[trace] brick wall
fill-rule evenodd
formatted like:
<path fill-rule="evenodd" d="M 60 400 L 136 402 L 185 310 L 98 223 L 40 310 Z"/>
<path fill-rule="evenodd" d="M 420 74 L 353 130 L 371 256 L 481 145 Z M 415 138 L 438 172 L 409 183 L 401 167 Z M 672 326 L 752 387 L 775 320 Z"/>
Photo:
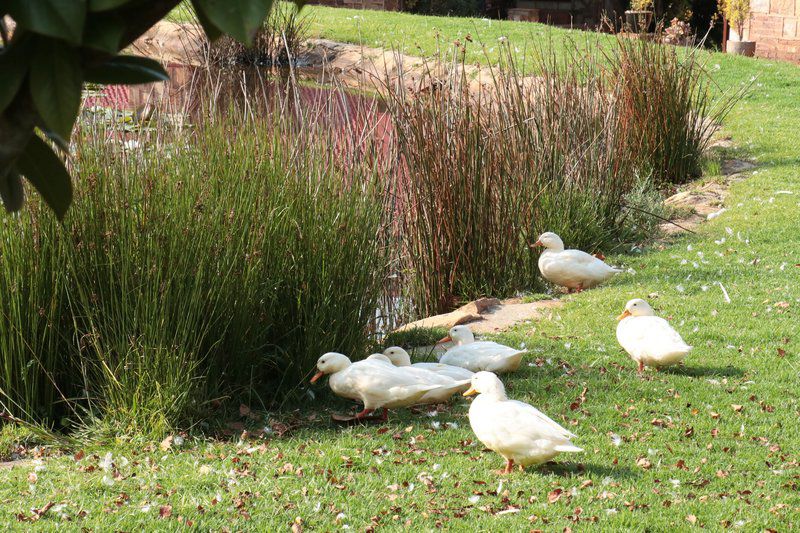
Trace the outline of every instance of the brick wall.
<path fill-rule="evenodd" d="M 745 26 L 744 33 L 745 40 L 756 41 L 756 56 L 789 60 L 800 62 L 800 0 L 751 0 L 751 18 Z M 736 38 L 735 31 L 731 30 L 732 37 Z"/>

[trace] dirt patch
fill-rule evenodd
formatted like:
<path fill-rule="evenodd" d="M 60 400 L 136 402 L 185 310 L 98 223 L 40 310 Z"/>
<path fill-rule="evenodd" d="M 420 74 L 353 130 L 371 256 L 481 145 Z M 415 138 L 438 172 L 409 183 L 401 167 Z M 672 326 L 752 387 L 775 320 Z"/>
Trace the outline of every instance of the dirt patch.
<path fill-rule="evenodd" d="M 402 326 L 398 331 L 406 331 L 418 328 L 441 328 L 448 329 L 459 324 L 469 324 L 471 330 L 476 333 L 496 333 L 507 329 L 523 321 L 542 319 L 550 309 L 564 305 L 558 300 L 546 300 L 526 303 L 519 299 L 500 300 L 493 298 L 483 298 L 467 304 L 452 312 L 425 318 Z"/>
<path fill-rule="evenodd" d="M 349 87 L 379 91 L 388 83 L 402 83 L 411 94 L 430 90 L 452 75 L 464 76 L 468 83 L 470 93 L 476 94 L 482 90 L 493 87 L 493 69 L 471 65 L 466 66 L 445 64 L 390 50 L 336 42 L 323 39 L 309 39 L 298 54 L 296 70 L 301 73 L 317 72 L 321 81 L 337 81 Z M 201 28 L 191 23 L 177 23 L 161 21 L 148 30 L 129 47 L 130 52 L 150 57 L 167 64 L 203 65 L 205 61 L 203 51 L 205 38 Z M 520 79 L 523 86 L 536 83 L 539 78 L 532 76 Z"/>
<path fill-rule="evenodd" d="M 166 64 L 174 63 L 197 66 L 202 64 L 202 51 L 204 40 L 202 29 L 192 23 L 175 23 L 167 21 L 160 21 L 148 30 L 133 43 L 127 50 L 134 53 L 152 58 Z"/>
<path fill-rule="evenodd" d="M 703 222 L 717 217 L 725 213 L 724 201 L 731 184 L 747 177 L 745 173 L 755 168 L 756 164 L 751 161 L 740 159 L 727 159 L 722 161 L 721 166 L 722 177 L 716 180 L 703 183 L 690 184 L 687 189 L 679 192 L 666 199 L 664 203 L 675 210 L 678 214 L 672 219 L 672 223 L 664 223 L 660 225 L 661 232 L 671 235 L 694 229 Z M 730 139 L 720 139 L 714 143 L 712 147 L 730 148 L 734 145 Z"/>
<path fill-rule="evenodd" d="M 28 459 L 17 459 L 19 460 L 6 461 L 0 462 L 0 470 L 9 470 L 16 467 L 27 467 L 32 464 L 32 460 Z"/>

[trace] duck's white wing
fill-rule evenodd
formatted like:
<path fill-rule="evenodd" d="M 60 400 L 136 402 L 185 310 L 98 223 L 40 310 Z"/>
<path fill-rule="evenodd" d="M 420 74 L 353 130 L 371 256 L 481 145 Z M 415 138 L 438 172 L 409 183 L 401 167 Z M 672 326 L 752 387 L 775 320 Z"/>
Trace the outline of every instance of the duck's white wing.
<path fill-rule="evenodd" d="M 512 356 L 523 352 L 523 351 L 491 341 L 478 341 L 471 344 L 482 354 L 498 356 Z"/>
<path fill-rule="evenodd" d="M 417 383 L 425 383 L 447 387 L 455 385 L 456 380 L 446 375 L 413 365 L 410 366 L 396 367 L 400 372 L 403 372 L 415 377 Z"/>
<path fill-rule="evenodd" d="M 447 364 L 422 362 L 423 363 L 414 363 L 411 367 L 421 368 L 442 375 L 449 377 L 455 380 L 470 380 L 475 373 L 465 368 L 464 368 Z"/>
<path fill-rule="evenodd" d="M 510 358 L 519 357 L 525 352 L 501 344 L 489 341 L 480 341 L 450 348 L 440 359 L 440 363 L 462 367 L 474 372 L 484 370 L 501 371 Z"/>
<path fill-rule="evenodd" d="M 655 316 L 638 316 L 625 319 L 618 325 L 618 339 L 627 351 L 629 345 L 653 354 L 676 349 L 686 349 L 690 348 L 684 341 L 678 332 L 663 318 Z"/>
<path fill-rule="evenodd" d="M 476 410 L 475 416 L 470 411 L 470 421 L 477 436 L 489 446 L 499 446 L 505 449 L 515 449 L 522 450 L 541 440 L 550 441 L 553 445 L 570 444 L 569 439 L 576 436 L 558 424 L 532 406 L 518 401 L 509 400 L 505 401 L 492 402 Z"/>
<path fill-rule="evenodd" d="M 577 265 L 594 265 L 596 262 L 605 263 L 599 259 L 583 251 L 574 249 L 569 249 L 558 252 L 558 260 L 564 260 Z"/>
<path fill-rule="evenodd" d="M 331 386 L 336 393 L 345 392 L 350 394 L 341 394 L 353 398 L 353 393 L 371 407 L 375 404 L 379 406 L 401 402 L 406 399 L 419 398 L 426 392 L 440 387 L 430 383 L 421 383 L 418 377 L 408 372 L 402 372 L 398 368 L 380 361 L 363 360 L 353 364 L 343 371 L 335 374 L 331 379 Z"/>

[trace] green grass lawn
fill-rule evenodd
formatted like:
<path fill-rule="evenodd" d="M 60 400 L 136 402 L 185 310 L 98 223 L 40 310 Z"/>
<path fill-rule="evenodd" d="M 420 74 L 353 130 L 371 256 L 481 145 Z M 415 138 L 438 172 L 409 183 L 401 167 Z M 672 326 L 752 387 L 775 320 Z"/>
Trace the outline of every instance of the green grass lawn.
<path fill-rule="evenodd" d="M 531 347 L 530 363 L 505 380 L 511 397 L 532 403 L 579 435 L 576 441 L 586 452 L 562 457 L 558 464 L 503 477 L 495 473 L 503 460 L 475 442 L 466 417 L 468 402 L 460 399 L 434 417 L 395 412 L 386 426 L 339 428 L 327 422 L 327 400 L 298 416 L 302 423 L 296 430 L 262 440 L 186 439 L 186 443 L 162 451 L 157 443 L 119 443 L 74 448 L 0 473 L 0 521 L 22 530 L 33 524 L 19 521 L 52 504 L 34 526 L 49 530 L 64 526 L 98 530 L 181 529 L 189 523 L 204 530 L 276 530 L 289 528 L 297 517 L 306 529 L 414 528 L 428 530 L 438 526 L 471 531 L 588 529 L 657 531 L 685 527 L 791 530 L 800 516 L 798 365 L 800 351 L 800 68 L 791 64 L 709 54 L 709 69 L 723 90 L 757 78 L 752 92 L 729 116 L 724 130 L 759 167 L 731 188 L 724 214 L 658 251 L 608 258 L 633 270 L 603 288 L 564 298 L 567 304 L 546 320 L 518 327 L 499 339 Z M 523 23 L 420 17 L 397 14 L 309 8 L 317 17 L 315 32 L 323 37 L 381 46 L 420 44 L 425 54 L 434 51 L 436 27 L 448 40 L 470 32 L 488 40 L 505 34 L 520 48 L 530 36 L 548 34 L 559 39 L 568 33 Z M 646 297 L 695 347 L 684 368 L 638 377 L 634 364 L 615 343 L 615 317 L 632 297 Z M 249 425 L 263 427 L 265 414 L 259 414 Z M 585 402 L 570 408 L 585 388 Z M 348 404 L 333 401 L 333 409 L 344 410 Z M 726 303 L 720 283 L 731 297 Z M 290 414 L 271 415 L 285 421 Z"/>

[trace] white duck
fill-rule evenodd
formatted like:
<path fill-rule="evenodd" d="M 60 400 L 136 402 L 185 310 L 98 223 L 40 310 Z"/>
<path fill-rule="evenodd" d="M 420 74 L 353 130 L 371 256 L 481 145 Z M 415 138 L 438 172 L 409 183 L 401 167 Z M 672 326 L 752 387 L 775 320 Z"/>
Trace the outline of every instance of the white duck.
<path fill-rule="evenodd" d="M 541 254 L 538 261 L 539 270 L 544 278 L 554 284 L 566 287 L 569 291 L 576 290 L 577 292 L 594 287 L 606 281 L 622 270 L 610 266 L 600 259 L 580 250 L 565 250 L 563 240 L 553 232 L 546 232 L 541 235 L 534 246 L 544 246 L 545 250 Z"/>
<path fill-rule="evenodd" d="M 657 368 L 673 365 L 681 362 L 693 348 L 684 342 L 679 333 L 672 328 L 668 321 L 655 315 L 654 310 L 644 299 L 633 299 L 628 301 L 622 314 L 617 317 L 619 321 L 616 332 L 618 342 L 638 365 L 638 371 L 642 372 L 645 366 Z"/>
<path fill-rule="evenodd" d="M 574 435 L 531 405 L 507 398 L 503 384 L 497 376 L 490 372 L 478 372 L 473 376 L 470 389 L 464 395 L 480 394 L 472 403 L 469 410 L 469 420 L 476 437 L 488 448 L 498 453 L 506 459 L 506 466 L 503 473 L 510 474 L 515 463 L 519 465 L 521 470 L 526 466 L 543 463 L 553 458 L 560 452 L 582 452 L 582 449 L 572 444 L 570 440 Z"/>
<path fill-rule="evenodd" d="M 489 371 L 497 373 L 512 372 L 518 369 L 525 351 L 518 350 L 492 341 L 476 341 L 469 327 L 465 325 L 457 325 L 450 329 L 447 337 L 442 339 L 437 343 L 452 342 L 456 345 L 449 349 L 440 357 L 439 363 L 461 367 L 474 372 L 483 371 Z"/>
<path fill-rule="evenodd" d="M 465 391 L 469 386 L 472 372 L 469 377 L 457 379 L 422 368 L 410 365 L 407 366 L 395 365 L 393 359 L 389 355 L 375 353 L 367 357 L 366 360 L 371 361 L 376 361 L 383 364 L 387 364 L 400 371 L 415 377 L 418 383 L 430 384 L 437 387 L 427 392 L 418 400 L 417 404 L 434 404 L 446 402 L 453 394 Z M 403 350 L 409 360 L 410 364 L 410 359 L 407 353 Z M 468 372 L 464 369 L 457 369 Z"/>
<path fill-rule="evenodd" d="M 420 383 L 416 377 L 404 372 L 390 364 L 387 357 L 381 356 L 386 361 L 375 358 L 352 363 L 349 358 L 342 354 L 334 352 L 330 352 L 321 356 L 317 362 L 318 372 L 310 379 L 313 384 L 325 374 L 330 374 L 329 384 L 334 393 L 342 397 L 359 400 L 364 404 L 364 410 L 356 415 L 355 419 L 361 419 L 377 409 L 384 408 L 383 416 L 385 420 L 387 408 L 404 407 L 417 404 L 426 393 L 440 386 L 427 383 Z"/>
<path fill-rule="evenodd" d="M 462 367 L 439 363 L 425 362 L 411 363 L 410 356 L 406 350 L 400 347 L 394 346 L 384 350 L 383 354 L 388 357 L 395 366 L 400 367 L 409 367 L 418 368 L 430 371 L 459 381 L 464 380 L 471 380 L 474 372 Z M 468 384 L 462 389 L 465 390 L 468 388 Z"/>

